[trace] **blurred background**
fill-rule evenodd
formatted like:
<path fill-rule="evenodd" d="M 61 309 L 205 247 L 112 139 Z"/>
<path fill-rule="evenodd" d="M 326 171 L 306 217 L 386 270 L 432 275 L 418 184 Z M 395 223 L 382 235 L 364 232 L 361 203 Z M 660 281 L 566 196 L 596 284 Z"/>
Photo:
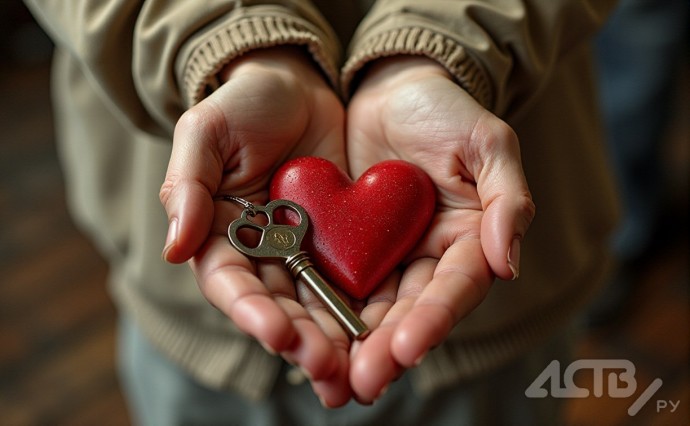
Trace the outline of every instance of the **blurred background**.
<path fill-rule="evenodd" d="M 0 425 L 89 424 L 128 425 L 126 410 L 117 379 L 115 360 L 115 311 L 107 291 L 107 265 L 70 220 L 55 146 L 50 101 L 49 70 L 52 45 L 19 0 L 1 0 L 0 5 L 0 239 Z M 690 326 L 688 218 L 688 202 L 690 167 L 690 55 L 686 47 L 671 54 L 680 58 L 678 75 L 673 79 L 669 96 L 660 101 L 665 119 L 652 142 L 660 163 L 652 184 L 653 201 L 642 201 L 643 205 L 654 203 L 654 213 L 644 226 L 648 232 L 636 253 L 621 253 L 621 266 L 592 308 L 586 330 L 577 347 L 576 359 L 627 359 L 636 366 L 637 393 L 629 398 L 593 397 L 567 400 L 565 418 L 553 424 L 580 425 L 690 425 Z M 629 417 L 626 409 L 655 378 L 662 379 L 663 385 L 635 417 Z M 617 74 L 627 64 L 615 62 L 602 69 L 604 95 L 628 88 L 616 88 Z M 599 46 L 601 52 L 621 51 L 615 44 L 615 34 Z M 592 390 L 592 374 L 577 374 L 576 384 Z M 620 154 L 612 147 L 612 165 L 623 177 Z"/>
<path fill-rule="evenodd" d="M 107 267 L 92 245 L 75 228 L 67 212 L 62 178 L 55 148 L 49 89 L 49 70 L 52 45 L 19 0 L 0 0 L 0 163 L 0 425 L 27 425 L 80 424 L 127 425 L 128 421 L 116 376 L 114 353 L 114 308 L 106 291 Z"/>

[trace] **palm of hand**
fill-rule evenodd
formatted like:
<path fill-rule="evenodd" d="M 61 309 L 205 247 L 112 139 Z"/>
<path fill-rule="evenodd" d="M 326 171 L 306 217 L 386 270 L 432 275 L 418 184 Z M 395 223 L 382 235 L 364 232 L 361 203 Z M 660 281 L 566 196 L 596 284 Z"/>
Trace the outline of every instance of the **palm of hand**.
<path fill-rule="evenodd" d="M 380 79 L 381 75 L 373 74 L 373 83 L 360 88 L 348 108 L 348 160 L 353 173 L 356 177 L 373 164 L 389 158 L 400 158 L 418 165 L 430 175 L 438 190 L 437 211 L 426 236 L 414 251 L 401 275 L 393 278 L 371 297 L 362 315 L 369 324 L 378 326 L 366 341 L 354 348 L 350 377 L 353 390 L 361 400 L 370 401 L 378 397 L 387 384 L 400 374 L 402 370 L 418 364 L 429 349 L 443 341 L 457 322 L 477 306 L 485 298 L 496 272 L 506 278 L 505 252 L 491 260 L 499 266 L 493 270 L 487 257 L 502 250 L 492 239 L 490 229 L 501 216 L 491 211 L 486 219 L 485 212 L 492 201 L 490 183 L 486 182 L 504 162 L 515 158 L 494 158 L 495 143 L 517 143 L 509 127 L 478 105 L 471 97 L 445 76 L 439 74 L 435 66 L 421 77 L 402 80 Z"/>
<path fill-rule="evenodd" d="M 314 155 L 327 158 L 345 168 L 343 135 L 344 113 L 341 102 L 309 63 L 303 64 L 292 56 L 281 61 L 274 58 L 239 62 L 232 71 L 231 78 L 210 96 L 184 114 L 176 127 L 175 143 L 183 144 L 175 147 L 161 197 L 169 212 L 175 203 L 184 203 L 188 217 L 180 219 L 190 225 L 183 227 L 175 247 L 165 252 L 168 261 L 184 261 L 191 257 L 191 265 L 202 293 L 209 302 L 234 321 L 239 329 L 253 336 L 269 350 L 280 353 L 285 359 L 300 366 L 312 379 L 314 388 L 328 405 L 341 405 L 351 397 L 347 379 L 349 340 L 337 323 L 301 285 L 297 287 L 281 263 L 254 262 L 235 250 L 228 244 L 227 227 L 239 214 L 239 208 L 229 203 L 213 203 L 212 196 L 219 194 L 231 194 L 259 204 L 266 204 L 268 183 L 273 171 L 289 158 L 304 155 Z M 294 67 L 287 71 L 271 65 L 284 62 Z"/>

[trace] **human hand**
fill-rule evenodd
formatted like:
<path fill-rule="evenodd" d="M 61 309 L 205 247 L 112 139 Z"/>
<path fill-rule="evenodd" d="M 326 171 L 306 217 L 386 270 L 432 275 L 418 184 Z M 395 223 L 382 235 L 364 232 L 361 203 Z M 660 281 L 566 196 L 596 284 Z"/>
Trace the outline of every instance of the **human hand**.
<path fill-rule="evenodd" d="M 352 347 L 350 381 L 356 398 L 363 402 L 373 402 L 404 369 L 417 365 L 429 350 L 443 341 L 457 322 L 472 311 L 485 297 L 495 277 L 512 280 L 518 276 L 520 243 L 534 215 L 534 208 L 521 165 L 517 137 L 509 126 L 482 107 L 450 78 L 447 72 L 435 62 L 423 57 L 395 57 L 378 61 L 367 74 L 354 95 L 348 108 L 348 161 L 352 175 L 356 178 L 373 164 L 388 159 L 397 158 L 412 162 L 426 171 L 438 188 L 437 211 L 426 235 L 408 259 L 408 264 L 400 276 L 386 282 L 369 299 L 360 316 L 374 330 L 365 341 L 355 343 Z"/>
<path fill-rule="evenodd" d="M 282 264 L 274 263 L 255 263 L 230 246 L 227 237 L 228 224 L 241 213 L 238 206 L 212 201 L 217 194 L 231 194 L 258 204 L 266 204 L 268 196 L 268 184 L 273 171 L 289 158 L 308 155 L 324 157 L 345 168 L 344 141 L 344 110 L 338 98 L 303 52 L 294 48 L 274 48 L 254 51 L 234 61 L 220 74 L 224 84 L 181 117 L 175 129 L 172 154 L 160 197 L 169 218 L 169 232 L 163 257 L 173 263 L 190 262 L 201 291 L 210 303 L 230 318 L 240 330 L 254 337 L 268 350 L 281 354 L 288 362 L 298 365 L 312 381 L 312 386 L 326 406 L 343 405 L 351 396 L 347 377 L 349 339 L 334 319 L 302 284 L 296 285 Z"/>

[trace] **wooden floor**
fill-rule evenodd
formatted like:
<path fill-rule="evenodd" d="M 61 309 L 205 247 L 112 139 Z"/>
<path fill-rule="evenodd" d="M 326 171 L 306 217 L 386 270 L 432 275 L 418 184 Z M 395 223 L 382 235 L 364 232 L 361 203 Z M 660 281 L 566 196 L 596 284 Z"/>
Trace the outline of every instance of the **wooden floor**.
<path fill-rule="evenodd" d="M 65 205 L 63 184 L 56 157 L 48 94 L 48 69 L 46 61 L 1 68 L 0 75 L 0 124 L 3 130 L 0 142 L 0 309 L 0 425 L 127 425 L 129 421 L 117 380 L 115 362 L 115 311 L 107 292 L 105 263 L 70 221 Z M 687 198 L 680 196 L 667 224 L 668 234 L 650 261 L 639 266 L 638 285 L 619 322 L 584 334 L 578 348 L 577 359 L 622 359 L 631 361 L 636 368 L 637 393 L 627 398 L 594 397 L 566 400 L 566 417 L 553 424 L 582 425 L 690 425 L 690 382 L 688 377 L 690 329 L 687 223 Z M 658 377 L 664 383 L 635 417 L 627 416 L 628 406 Z M 682 171 L 688 159 L 686 148 L 679 144 L 677 154 L 670 157 Z M 580 387 L 592 390 L 591 373 L 575 376 Z M 678 407 L 673 411 L 661 401 L 673 401 Z M 682 232 L 676 232 L 679 221 L 685 224 Z M 678 187 L 687 191 L 687 180 Z"/>

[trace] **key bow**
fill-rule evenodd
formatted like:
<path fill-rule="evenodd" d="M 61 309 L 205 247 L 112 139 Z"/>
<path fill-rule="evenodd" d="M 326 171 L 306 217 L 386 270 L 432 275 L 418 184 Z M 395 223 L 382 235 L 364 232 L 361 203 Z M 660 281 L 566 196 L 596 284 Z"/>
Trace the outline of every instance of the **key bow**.
<path fill-rule="evenodd" d="M 259 258 L 285 258 L 300 252 L 301 241 L 306 233 L 309 225 L 308 216 L 305 210 L 297 204 L 288 200 L 281 199 L 271 201 L 265 206 L 254 206 L 254 212 L 247 209 L 242 211 L 241 217 L 233 221 L 228 228 L 228 236 L 231 243 L 237 250 L 249 256 Z M 295 212 L 299 217 L 299 223 L 295 225 L 276 224 L 274 215 L 275 211 L 281 208 L 286 208 Z M 249 247 L 240 240 L 238 232 L 244 228 L 252 229 L 261 233 L 259 244 L 255 247 Z M 267 224 L 263 225 L 251 220 L 248 216 L 255 216 L 263 213 L 267 220 Z"/>

